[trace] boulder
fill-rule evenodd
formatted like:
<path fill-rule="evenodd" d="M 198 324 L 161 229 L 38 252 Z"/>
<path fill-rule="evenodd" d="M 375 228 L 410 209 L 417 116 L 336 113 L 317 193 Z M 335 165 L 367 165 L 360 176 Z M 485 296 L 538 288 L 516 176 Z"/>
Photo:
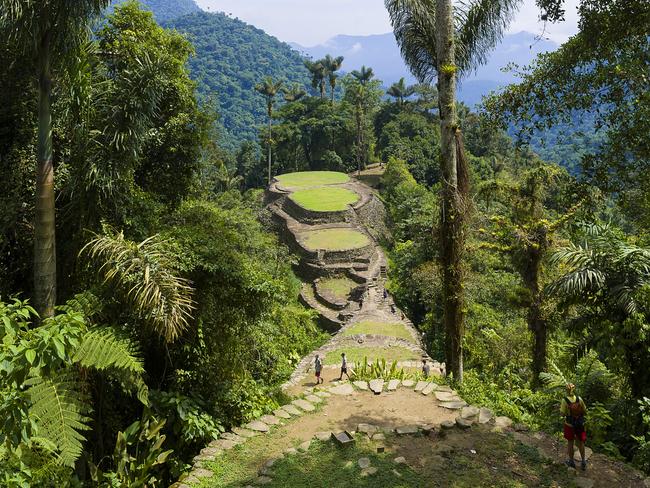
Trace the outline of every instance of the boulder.
<path fill-rule="evenodd" d="M 383 391 L 384 381 L 383 379 L 374 379 L 369 382 L 369 386 L 371 391 L 375 394 L 379 394 Z"/>
<path fill-rule="evenodd" d="M 460 416 L 456 418 L 456 425 L 460 428 L 464 430 L 469 429 L 474 423 L 472 420 L 464 418 Z"/>
<path fill-rule="evenodd" d="M 480 424 L 485 424 L 489 422 L 494 416 L 493 412 L 490 409 L 486 408 L 481 408 L 479 409 L 478 422 Z"/>
<path fill-rule="evenodd" d="M 388 391 L 393 391 L 397 390 L 397 389 L 400 384 L 400 380 L 396 379 L 393 379 L 389 381 L 387 388 Z"/>
<path fill-rule="evenodd" d="M 460 414 L 461 417 L 465 419 L 474 419 L 479 416 L 479 412 L 480 412 L 478 408 L 474 406 L 468 406 L 462 408 Z"/>

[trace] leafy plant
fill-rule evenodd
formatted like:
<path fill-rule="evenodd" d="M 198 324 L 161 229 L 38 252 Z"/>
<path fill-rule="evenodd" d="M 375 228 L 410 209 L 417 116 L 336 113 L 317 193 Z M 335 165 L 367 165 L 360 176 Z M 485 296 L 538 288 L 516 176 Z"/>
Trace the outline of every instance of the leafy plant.
<path fill-rule="evenodd" d="M 386 381 L 393 379 L 405 379 L 406 374 L 403 368 L 397 368 L 397 362 L 396 360 L 389 364 L 387 363 L 385 359 L 376 359 L 374 363 L 369 363 L 367 357 L 365 357 L 361 363 L 355 362 L 354 367 L 351 372 L 351 379 L 363 381 L 367 381 L 380 378 Z"/>

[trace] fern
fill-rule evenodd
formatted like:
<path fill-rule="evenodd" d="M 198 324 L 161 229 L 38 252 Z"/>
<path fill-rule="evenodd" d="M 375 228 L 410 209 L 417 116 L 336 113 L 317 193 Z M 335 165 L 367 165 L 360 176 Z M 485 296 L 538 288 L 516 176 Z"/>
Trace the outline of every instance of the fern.
<path fill-rule="evenodd" d="M 127 390 L 136 390 L 138 400 L 148 406 L 148 389 L 142 378 L 144 367 L 137 348 L 131 341 L 112 328 L 104 327 L 91 330 L 84 336 L 78 349 L 74 356 L 73 361 L 87 368 L 93 368 L 100 371 L 106 371 L 114 373 Z"/>
<path fill-rule="evenodd" d="M 34 417 L 37 425 L 39 437 L 55 445 L 59 454 L 58 462 L 64 465 L 72 467 L 82 452 L 85 439 L 82 432 L 90 429 L 89 425 L 90 419 L 88 415 L 90 410 L 88 400 L 82 392 L 81 383 L 71 374 L 66 374 L 53 378 L 45 378 L 35 377 L 26 382 L 29 386 L 28 393 L 31 400 L 30 415 Z"/>

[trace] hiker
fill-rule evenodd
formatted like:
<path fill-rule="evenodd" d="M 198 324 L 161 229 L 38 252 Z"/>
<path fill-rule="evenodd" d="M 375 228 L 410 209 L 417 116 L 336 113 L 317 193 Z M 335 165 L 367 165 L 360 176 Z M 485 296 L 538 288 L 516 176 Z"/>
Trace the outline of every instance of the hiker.
<path fill-rule="evenodd" d="M 388 292 L 385 287 L 383 290 L 383 300 L 385 301 L 388 297 Z"/>
<path fill-rule="evenodd" d="M 390 307 L 391 313 L 394 314 L 396 313 L 396 309 L 394 304 L 391 304 Z"/>
<path fill-rule="evenodd" d="M 338 380 L 341 381 L 344 373 L 349 380 L 350 378 L 347 371 L 347 361 L 345 353 L 344 352 L 340 354 L 342 359 L 341 366 L 341 372 L 340 376 Z"/>
<path fill-rule="evenodd" d="M 565 464 L 570 467 L 575 468 L 574 455 L 574 440 L 577 445 L 581 456 L 581 470 L 586 470 L 585 448 L 584 444 L 586 439 L 585 420 L 586 406 L 584 402 L 575 392 L 575 385 L 571 383 L 566 385 L 566 396 L 561 400 L 560 411 L 564 418 L 564 437 L 568 443 L 568 450 L 567 448 L 568 459 Z"/>
<path fill-rule="evenodd" d="M 315 369 L 316 383 L 317 385 L 324 382 L 323 378 L 321 377 L 322 369 L 322 362 L 318 354 L 315 357 L 315 363 L 314 361 Z"/>
<path fill-rule="evenodd" d="M 423 358 L 422 361 L 422 372 L 425 378 L 428 378 L 430 374 L 430 366 L 427 362 L 426 358 Z"/>

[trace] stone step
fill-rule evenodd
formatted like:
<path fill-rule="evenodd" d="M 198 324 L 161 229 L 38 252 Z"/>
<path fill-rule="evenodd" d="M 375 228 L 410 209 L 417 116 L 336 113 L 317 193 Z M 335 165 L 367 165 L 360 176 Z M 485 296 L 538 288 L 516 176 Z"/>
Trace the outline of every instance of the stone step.
<path fill-rule="evenodd" d="M 291 402 L 293 405 L 307 412 L 311 412 L 315 410 L 315 408 L 313 404 L 305 400 L 299 399 Z"/>

